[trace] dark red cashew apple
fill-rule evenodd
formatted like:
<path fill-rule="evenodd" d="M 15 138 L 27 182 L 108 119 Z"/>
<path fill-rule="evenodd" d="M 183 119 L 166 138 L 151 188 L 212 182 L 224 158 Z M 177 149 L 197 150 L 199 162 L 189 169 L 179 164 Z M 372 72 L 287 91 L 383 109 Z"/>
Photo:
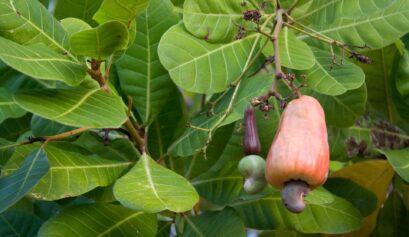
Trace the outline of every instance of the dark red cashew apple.
<path fill-rule="evenodd" d="M 315 98 L 308 96 L 302 96 L 299 98 L 291 101 L 283 111 L 279 127 L 271 146 L 267 157 L 265 174 L 267 182 L 282 191 L 282 201 L 288 210 L 297 213 L 302 212 L 305 208 L 304 198 L 309 191 L 321 185 L 326 181 L 329 167 L 329 151 L 328 138 L 324 112 L 320 104 Z"/>

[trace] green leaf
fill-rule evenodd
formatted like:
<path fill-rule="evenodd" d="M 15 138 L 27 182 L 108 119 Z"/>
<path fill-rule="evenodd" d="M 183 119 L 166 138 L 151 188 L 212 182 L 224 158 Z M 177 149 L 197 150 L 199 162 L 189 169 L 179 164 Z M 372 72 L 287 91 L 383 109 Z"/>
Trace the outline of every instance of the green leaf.
<path fill-rule="evenodd" d="M 34 115 L 33 115 L 31 119 L 31 127 L 33 135 L 38 137 L 43 136 L 50 136 L 70 131 L 76 129 L 73 127 L 64 125 L 51 120 L 45 119 L 41 117 Z"/>
<path fill-rule="evenodd" d="M 244 224 L 241 219 L 233 209 L 229 207 L 225 207 L 222 211 L 207 211 L 197 216 L 190 217 L 186 215 L 184 217 L 185 221 L 185 228 L 182 236 L 189 237 L 202 237 L 206 236 L 231 237 L 245 237 L 246 233 Z"/>
<path fill-rule="evenodd" d="M 169 237 L 169 236 L 171 229 L 170 229 L 173 223 L 170 221 L 161 221 L 159 222 L 158 223 L 158 229 L 157 233 L 155 237 Z"/>
<path fill-rule="evenodd" d="M 100 6 L 103 0 L 94 0 L 90 1 L 78 0 L 60 0 L 56 2 L 54 14 L 57 19 L 62 19 L 70 17 L 80 19 L 90 24 L 94 24 L 94 21 L 91 19 Z"/>
<path fill-rule="evenodd" d="M 55 83 L 55 81 L 47 81 L 39 80 L 32 78 L 17 71 L 5 64 L 0 60 L 0 87 L 2 87 L 12 93 L 13 93 L 20 89 L 25 88 L 39 89 L 50 86 L 49 85 L 50 82 Z"/>
<path fill-rule="evenodd" d="M 157 224 L 156 217 L 151 214 L 147 214 L 140 212 L 136 212 L 120 206 L 111 204 L 89 204 L 87 205 L 80 205 L 66 208 L 56 216 L 43 224 L 38 233 L 38 237 L 55 237 L 62 236 L 83 237 L 106 236 L 127 236 L 150 237 L 154 237 L 156 232 Z"/>
<path fill-rule="evenodd" d="M 12 94 L 7 90 L 3 88 L 0 88 L 0 123 L 9 118 L 18 118 L 23 116 L 26 112 L 17 105 L 14 101 L 12 97 Z"/>
<path fill-rule="evenodd" d="M 324 187 L 332 193 L 336 195 L 345 199 L 350 202 L 361 212 L 362 216 L 367 216 L 373 212 L 376 208 L 377 198 L 374 193 L 373 193 L 350 180 L 342 178 L 331 178 L 326 181 Z"/>
<path fill-rule="evenodd" d="M 222 126 L 232 123 L 243 118 L 245 108 L 249 105 L 252 98 L 256 96 L 263 95 L 270 87 L 273 77 L 270 75 L 260 75 L 249 78 L 246 78 L 242 81 L 238 90 L 236 99 L 233 104 L 233 109 L 221 125 Z M 192 155 L 197 152 L 197 149 L 202 148 L 205 144 L 208 138 L 208 132 L 196 129 L 197 128 L 188 128 L 183 135 L 176 140 L 169 148 L 167 152 L 174 156 L 187 156 Z M 197 127 L 204 128 L 211 128 L 220 118 L 225 113 L 230 101 L 232 89 L 229 94 L 216 105 L 214 109 L 214 115 L 209 117 L 205 114 L 202 114 L 192 119 L 191 124 Z"/>
<path fill-rule="evenodd" d="M 107 186 L 114 182 L 122 173 L 122 172 L 132 164 L 132 162 L 121 162 L 105 159 L 92 154 L 84 154 L 80 147 L 66 142 L 49 143 L 45 148 L 50 166 L 48 174 L 42 178 L 40 182 L 31 190 L 30 195 L 36 199 L 53 200 L 80 195 L 100 186 Z M 5 167 L 5 172 L 9 173 L 18 168 L 25 156 L 16 154 Z"/>
<path fill-rule="evenodd" d="M 332 23 L 336 20 L 342 17 L 348 17 L 352 18 L 360 16 L 368 16 L 377 12 L 381 11 L 385 8 L 389 7 L 394 1 L 372 0 L 358 0 L 354 1 L 342 0 L 329 1 L 325 0 L 313 0 L 315 1 L 310 1 L 309 8 L 302 14 L 295 19 L 308 23 L 315 25 L 327 25 Z"/>
<path fill-rule="evenodd" d="M 117 138 L 112 140 L 109 140 L 106 144 L 100 136 L 89 133 L 84 133 L 80 138 L 76 140 L 76 144 L 101 157 L 107 159 L 121 161 L 136 161 L 140 156 L 139 151 L 135 147 L 132 141 L 128 139 Z"/>
<path fill-rule="evenodd" d="M 173 84 L 166 69 L 160 64 L 157 52 L 159 41 L 164 32 L 170 27 L 178 22 L 179 18 L 173 11 L 173 4 L 168 0 L 152 0 L 148 9 L 139 16 L 136 21 L 138 29 L 134 43 L 130 46 L 123 57 L 116 63 L 121 87 L 125 94 L 133 97 L 133 105 L 140 115 L 145 124 L 149 124 L 155 118 L 165 105 L 174 92 Z"/>
<path fill-rule="evenodd" d="M 389 162 L 389 163 L 399 175 L 401 177 L 407 182 L 409 182 L 409 162 L 407 158 L 409 155 L 409 148 L 404 148 L 406 149 L 398 150 L 383 150 L 377 149 L 377 151 L 384 155 L 385 155 Z"/>
<path fill-rule="evenodd" d="M 118 21 L 110 21 L 100 25 L 96 28 L 84 30 L 80 32 L 73 34 L 70 38 L 70 47 L 74 54 L 84 56 L 91 57 L 100 60 L 105 59 L 114 53 L 118 51 L 125 50 L 127 47 L 129 38 L 127 26 L 122 23 Z"/>
<path fill-rule="evenodd" d="M 315 58 L 313 53 L 310 47 L 304 42 L 296 38 L 295 32 L 287 27 L 284 27 L 281 31 L 279 35 L 279 43 L 280 55 L 282 66 L 293 69 L 300 70 L 305 70 L 309 69 L 313 67 L 315 63 Z M 262 51 L 267 56 L 274 55 L 274 49 L 271 43 Z"/>
<path fill-rule="evenodd" d="M 16 145 L 14 142 L 11 142 L 2 138 L 0 138 L 0 165 L 4 165 L 13 154 L 15 149 L 14 149 Z"/>
<path fill-rule="evenodd" d="M 163 36 L 158 47 L 159 58 L 164 67 L 167 69 L 172 79 L 177 85 L 185 90 L 192 92 L 208 94 L 220 92 L 229 87 L 230 83 L 241 77 L 249 62 L 249 58 L 258 48 L 259 35 L 253 34 L 245 38 L 225 44 L 212 44 L 193 36 L 186 32 L 183 24 L 179 24 L 170 28 Z"/>
<path fill-rule="evenodd" d="M 409 228 L 408 223 L 409 217 L 409 213 L 401 197 L 397 190 L 394 190 L 389 196 L 384 206 L 379 214 L 376 228 L 370 237 L 395 236 L 405 236 L 409 235 Z"/>
<path fill-rule="evenodd" d="M 53 51 L 49 48 L 41 44 L 26 46 L 21 45 L 0 37 L 0 59 L 4 61 L 8 65 L 25 74 L 38 79 L 62 81 L 72 86 L 79 85 L 85 77 L 86 73 L 85 65 L 79 63 L 71 60 L 64 56 Z"/>
<path fill-rule="evenodd" d="M 396 76 L 396 87 L 400 95 L 404 100 L 406 104 L 409 104 L 409 50 L 405 50 L 403 55 L 401 59 L 400 58 Z"/>
<path fill-rule="evenodd" d="M 75 18 L 66 18 L 61 20 L 61 24 L 66 31 L 67 33 L 70 37 L 74 34 L 78 32 L 79 32 L 90 29 L 91 27 L 85 22 L 79 19 Z M 63 1 L 57 1 L 60 2 L 65 2 Z"/>
<path fill-rule="evenodd" d="M 4 212 L 8 208 L 18 201 L 28 193 L 40 180 L 48 172 L 49 166 L 47 159 L 47 156 L 44 150 L 40 148 L 31 151 L 25 159 L 20 168 L 15 170 L 11 175 L 0 177 L 0 213 Z"/>
<path fill-rule="evenodd" d="M 180 91 L 176 86 L 172 85 L 173 89 L 172 97 L 167 98 L 167 102 L 156 118 L 151 124 L 148 129 L 148 149 L 152 157 L 157 158 L 163 158 L 166 154 L 167 149 L 173 142 L 177 138 L 186 130 L 186 126 L 188 119 L 188 114 L 185 102 L 183 97 Z"/>
<path fill-rule="evenodd" d="M 33 90 L 27 90 L 18 92 L 14 97 L 17 104 L 28 111 L 40 116 L 69 126 L 93 128 L 116 128 L 121 126 L 126 119 L 126 112 L 121 98 L 111 93 L 108 93 L 98 88 L 90 90 L 78 88 L 72 89 L 55 89 Z"/>
<path fill-rule="evenodd" d="M 147 7 L 149 2 L 148 0 L 122 0 L 120 3 L 116 0 L 104 0 L 98 10 L 95 14 L 93 18 L 96 21 L 100 24 L 108 21 L 115 20 L 120 21 L 127 25 L 140 13 L 144 11 Z"/>
<path fill-rule="evenodd" d="M 372 134 L 373 132 L 371 128 L 360 127 L 354 126 L 346 128 L 342 128 L 328 127 L 328 136 L 330 148 L 330 154 L 331 160 L 338 161 L 348 161 L 350 158 L 348 152 L 347 141 L 350 139 L 354 139 L 358 144 L 362 142 L 366 143 L 370 147 L 372 143 Z M 381 132 L 380 130 L 375 132 Z"/>
<path fill-rule="evenodd" d="M 67 34 L 61 25 L 39 1 L 33 0 L 14 0 L 10 1 L 2 1 L 0 4 L 0 35 L 23 45 L 29 45 L 38 43 L 42 43 L 61 53 L 67 53 L 72 59 L 77 60 L 68 51 L 67 47 L 68 45 L 68 39 Z"/>
<path fill-rule="evenodd" d="M 357 66 L 350 62 L 346 60 L 344 61 L 343 65 L 333 65 L 332 61 L 332 57 L 329 51 L 328 52 L 321 49 L 316 48 L 312 48 L 316 59 L 315 66 L 308 70 L 303 72 L 306 74 L 307 79 L 308 87 L 322 94 L 333 95 L 333 96 L 343 94 L 349 90 L 356 89 L 360 87 L 364 84 L 365 80 L 365 76 L 362 70 Z"/>
<path fill-rule="evenodd" d="M 346 93 L 336 96 L 325 95 L 316 92 L 312 92 L 311 95 L 315 97 L 320 103 L 324 110 L 326 119 L 327 125 L 331 126 L 342 127 L 346 127 L 354 125 L 357 120 L 364 114 L 366 106 L 367 94 L 366 86 L 362 85 L 360 88 L 347 91 Z"/>
<path fill-rule="evenodd" d="M 409 112 L 408 107 L 403 98 L 401 98 L 397 88 L 396 87 L 396 81 L 398 77 L 403 76 L 399 70 L 398 72 L 398 65 L 399 55 L 395 45 L 390 45 L 388 47 L 373 51 L 367 52 L 366 55 L 376 62 L 370 65 L 361 65 L 366 75 L 366 81 L 368 92 L 368 112 L 376 113 L 384 118 L 397 125 L 407 126 L 405 120 L 408 121 L 409 117 L 408 116 Z"/>
<path fill-rule="evenodd" d="M 272 230 L 262 231 L 258 237 L 280 237 L 284 236 L 289 237 L 318 237 L 322 235 L 316 234 L 304 234 L 296 231 L 288 230 L 276 229 L 278 230 Z"/>
<path fill-rule="evenodd" d="M 244 180 L 243 176 L 239 172 L 237 168 L 237 163 L 226 165 L 219 169 L 211 169 L 207 172 L 195 178 L 192 183 L 202 197 L 211 202 L 220 205 L 226 205 L 239 198 L 240 193 L 241 193 Z"/>
<path fill-rule="evenodd" d="M 185 0 L 183 7 L 183 20 L 187 30 L 196 37 L 202 39 L 206 39 L 210 42 L 214 43 L 221 42 L 229 42 L 235 39 L 236 34 L 238 30 L 239 25 L 244 22 L 243 17 L 243 12 L 247 9 L 242 6 L 240 1 L 229 0 L 225 1 L 215 0 L 200 1 L 192 0 Z"/>
<path fill-rule="evenodd" d="M 20 118 L 16 119 L 8 119 L 4 121 L 4 122 L 0 124 L 0 135 L 1 137 L 11 141 L 16 141 L 19 136 L 20 136 L 31 129 L 30 126 L 31 114 L 27 113 L 26 115 Z"/>
<path fill-rule="evenodd" d="M 280 33 L 279 38 L 279 46 L 281 50 L 280 54 L 283 66 L 293 69 L 300 70 L 305 70 L 310 68 L 314 66 L 314 55 L 309 46 L 305 43 L 297 39 L 295 35 L 294 31 L 290 30 L 285 26 Z"/>
<path fill-rule="evenodd" d="M 32 214 L 19 210 L 8 210 L 0 215 L 0 236 L 36 236 L 37 232 L 41 225 L 43 221 L 38 217 Z"/>
<path fill-rule="evenodd" d="M 240 152 L 242 150 L 241 145 L 241 137 L 232 135 L 233 131 L 235 127 L 235 123 L 222 127 L 215 132 L 213 139 L 210 143 L 206 152 L 206 159 L 203 154 L 196 153 L 195 155 L 186 157 L 169 157 L 168 162 L 172 170 L 179 173 L 187 179 L 192 179 L 206 172 L 227 153 L 230 155 L 228 148 L 229 145 L 233 145 L 233 140 L 235 142 L 239 141 Z"/>
<path fill-rule="evenodd" d="M 377 198 L 376 210 L 369 215 L 364 218 L 360 229 L 343 236 L 352 236 L 356 237 L 365 236 L 369 236 L 372 232 L 375 227 L 376 223 L 376 219 L 380 209 L 386 198 L 387 194 L 394 172 L 386 160 L 368 160 L 350 165 L 345 168 L 338 171 L 332 174 L 330 178 L 343 178 L 351 180 L 375 194 Z"/>
<path fill-rule="evenodd" d="M 153 213 L 168 210 L 175 212 L 183 212 L 191 209 L 198 201 L 199 197 L 192 185 L 185 179 L 181 176 L 165 168 L 158 164 L 147 155 L 143 154 L 138 163 L 125 175 L 119 179 L 114 186 L 114 194 L 117 200 L 124 206 L 134 209 Z"/>
<path fill-rule="evenodd" d="M 316 4 L 322 4 L 318 8 L 313 4 L 311 6 L 323 11 L 318 13 L 321 18 L 320 24 L 313 26 L 314 30 L 345 43 L 349 45 L 359 45 L 357 46 L 367 45 L 372 49 L 378 49 L 386 46 L 394 42 L 409 31 L 409 2 L 405 0 L 397 0 L 390 3 L 387 1 L 382 1 L 385 3 L 374 2 L 374 0 L 368 1 L 362 0 L 354 5 L 344 0 L 335 5 L 332 5 L 333 2 L 323 1 L 317 1 Z M 326 13 L 331 17 L 334 17 L 334 21 L 327 23 L 325 17 Z M 330 10 L 337 12 L 325 12 L 325 6 L 328 6 Z M 350 12 L 345 15 L 342 12 Z"/>
<path fill-rule="evenodd" d="M 328 233 L 332 234 L 339 233 L 347 233 L 360 227 L 361 223 L 361 217 L 359 211 L 353 207 L 350 203 L 338 197 L 330 195 L 330 193 L 317 190 L 310 193 L 307 207 L 302 213 L 296 214 L 289 212 L 282 203 L 280 193 L 275 191 L 271 195 L 257 199 L 245 199 L 237 202 L 231 205 L 240 215 L 245 220 L 246 227 L 258 229 L 293 229 L 305 233 Z M 317 193 L 313 195 L 315 191 Z"/>
<path fill-rule="evenodd" d="M 281 117 L 281 109 L 277 100 L 274 99 L 270 101 L 273 108 L 270 113 L 265 113 L 259 110 L 256 110 L 256 118 L 257 130 L 260 141 L 261 147 L 261 156 L 266 157 L 269 151 L 270 147 L 275 135 L 276 131 L 278 128 Z"/>

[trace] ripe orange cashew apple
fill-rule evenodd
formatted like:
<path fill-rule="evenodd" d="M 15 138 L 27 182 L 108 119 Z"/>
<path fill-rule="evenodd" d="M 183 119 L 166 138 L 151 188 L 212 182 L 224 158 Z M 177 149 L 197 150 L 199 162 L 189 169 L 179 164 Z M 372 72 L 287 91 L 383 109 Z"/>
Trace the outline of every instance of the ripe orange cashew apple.
<path fill-rule="evenodd" d="M 327 180 L 329 165 L 329 151 L 328 138 L 324 112 L 320 104 L 315 98 L 308 96 L 301 96 L 300 98 L 292 100 L 283 111 L 279 127 L 271 146 L 267 157 L 265 174 L 267 182 L 282 191 L 282 200 L 287 209 L 296 213 L 302 212 L 305 208 L 304 197 L 313 189 L 323 184 Z"/>

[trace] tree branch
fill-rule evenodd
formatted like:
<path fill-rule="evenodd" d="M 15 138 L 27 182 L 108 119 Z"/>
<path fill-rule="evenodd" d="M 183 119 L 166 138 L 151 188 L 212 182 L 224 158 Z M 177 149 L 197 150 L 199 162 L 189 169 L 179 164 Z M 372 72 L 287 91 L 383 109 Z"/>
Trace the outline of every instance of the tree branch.
<path fill-rule="evenodd" d="M 124 125 L 126 126 L 131 137 L 134 142 L 137 146 L 138 149 L 141 153 L 146 152 L 146 146 L 144 138 L 141 137 L 138 131 L 133 124 L 130 119 L 130 117 L 132 110 L 132 106 L 133 102 L 132 97 L 128 96 L 127 116 L 127 119 Z"/>

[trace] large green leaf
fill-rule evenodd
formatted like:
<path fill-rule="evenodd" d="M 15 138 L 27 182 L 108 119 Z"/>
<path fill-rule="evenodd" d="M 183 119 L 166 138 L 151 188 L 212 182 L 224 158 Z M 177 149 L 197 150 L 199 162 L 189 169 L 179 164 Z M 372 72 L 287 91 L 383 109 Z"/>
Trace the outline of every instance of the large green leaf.
<path fill-rule="evenodd" d="M 240 143 L 238 146 L 240 151 L 242 150 L 241 145 L 241 137 L 236 134 L 232 134 L 235 128 L 235 123 L 230 125 L 224 126 L 219 129 L 215 132 L 213 140 L 211 141 L 209 145 L 206 153 L 206 157 L 202 154 L 197 153 L 192 156 L 184 157 L 169 157 L 168 162 L 172 170 L 179 173 L 187 179 L 190 180 L 208 171 L 212 166 L 226 155 L 230 155 L 230 146 L 236 146 L 233 148 L 237 148 L 236 144 Z M 244 156 L 240 152 L 240 156 Z M 210 197 L 209 200 L 213 200 Z M 235 156 L 233 154 L 232 158 Z"/>
<path fill-rule="evenodd" d="M 17 104 L 28 111 L 40 116 L 66 125 L 79 127 L 96 128 L 111 128 L 120 127 L 126 119 L 126 112 L 122 101 L 120 97 L 97 88 L 91 90 L 79 88 L 74 89 L 55 89 L 33 90 L 19 91 L 14 97 Z"/>
<path fill-rule="evenodd" d="M 278 128 L 281 117 L 279 102 L 275 98 L 271 100 L 273 108 L 268 114 L 256 109 L 256 121 L 258 134 L 260 141 L 261 147 L 261 151 L 260 155 L 263 157 L 266 157 L 269 151 L 270 147 L 275 135 L 276 131 Z"/>
<path fill-rule="evenodd" d="M 99 186 L 107 186 L 114 182 L 122 173 L 122 172 L 132 164 L 132 162 L 122 162 L 105 159 L 84 151 L 79 147 L 70 143 L 60 142 L 45 145 L 44 149 L 47 155 L 50 167 L 47 175 L 43 177 L 30 193 L 31 196 L 37 199 L 52 200 L 75 196 L 85 193 Z M 18 168 L 24 158 L 25 150 L 18 149 L 15 156 L 12 157 L 5 168 L 5 172 L 9 173 Z"/>
<path fill-rule="evenodd" d="M 51 120 L 45 119 L 41 117 L 34 115 L 33 115 L 31 119 L 31 128 L 33 135 L 38 137 L 41 136 L 50 136 L 70 131 L 76 129 L 73 127 L 64 125 Z"/>
<path fill-rule="evenodd" d="M 332 65 L 332 57 L 329 51 L 328 52 L 321 49 L 316 48 L 312 48 L 316 59 L 315 66 L 308 70 L 303 72 L 306 74 L 308 86 L 312 89 L 320 93 L 330 95 L 339 95 L 344 93 L 349 90 L 356 89 L 362 86 L 365 81 L 365 75 L 359 67 L 348 61 L 344 61 L 343 65 Z"/>
<path fill-rule="evenodd" d="M 367 216 L 373 212 L 376 208 L 377 198 L 374 193 L 371 192 L 365 188 L 361 186 L 350 180 L 342 178 L 329 178 L 326 182 L 324 187 L 334 194 L 345 199 L 350 202 L 361 212 L 362 216 Z"/>
<path fill-rule="evenodd" d="M 384 206 L 380 212 L 378 217 L 377 224 L 376 228 L 370 237 L 396 236 L 405 236 L 409 235 L 409 228 L 408 224 L 409 218 L 409 212 L 402 199 L 398 191 L 394 190 L 389 196 Z"/>
<path fill-rule="evenodd" d="M 0 236 L 36 236 L 37 232 L 41 225 L 43 221 L 38 217 L 32 214 L 19 210 L 8 210 L 0 215 Z"/>
<path fill-rule="evenodd" d="M 331 175 L 332 178 L 342 178 L 349 179 L 368 190 L 375 194 L 377 198 L 376 210 L 369 215 L 364 218 L 360 229 L 347 234 L 341 235 L 344 237 L 352 237 L 369 236 L 373 230 L 376 224 L 377 216 L 386 198 L 387 194 L 394 172 L 386 160 L 370 160 L 368 161 L 360 162 L 346 167 L 336 172 Z"/>
<path fill-rule="evenodd" d="M 11 93 L 5 89 L 4 88 L 0 88 L 0 123 L 9 118 L 17 118 L 23 116 L 26 112 L 17 105 L 14 101 Z"/>
<path fill-rule="evenodd" d="M 194 217 L 184 216 L 185 222 L 185 228 L 182 236 L 189 237 L 202 237 L 206 236 L 219 237 L 245 237 L 246 233 L 244 224 L 241 219 L 233 209 L 229 207 L 225 207 L 222 211 L 208 211 Z"/>
<path fill-rule="evenodd" d="M 350 203 L 321 189 L 312 192 L 309 195 L 306 209 L 301 214 L 295 214 L 288 211 L 282 203 L 280 193 L 275 191 L 268 196 L 257 199 L 252 198 L 239 201 L 231 205 L 240 215 L 246 223 L 246 227 L 258 229 L 294 229 L 304 233 L 347 233 L 360 227 L 361 223 L 361 217 L 359 211 L 353 207 Z"/>
<path fill-rule="evenodd" d="M 138 159 L 140 155 L 133 142 L 128 139 L 117 138 L 112 140 L 110 140 L 105 143 L 102 137 L 89 133 L 85 133 L 78 139 L 77 139 L 75 143 L 90 151 L 95 154 L 96 154 L 102 158 L 113 160 L 124 161 L 122 162 L 129 161 L 134 161 Z"/>
<path fill-rule="evenodd" d="M 325 17 L 322 18 L 319 25 L 312 26 L 316 31 L 339 40 L 347 44 L 361 46 L 365 44 L 372 49 L 378 49 L 386 46 L 394 42 L 409 31 L 409 2 L 405 0 L 397 0 L 389 4 L 389 1 L 382 1 L 386 3 L 379 3 L 379 0 L 361 0 L 358 4 L 354 4 L 355 1 L 345 0 L 341 1 L 317 1 L 317 4 L 322 4 L 316 9 L 324 11 L 318 13 L 320 17 L 327 15 L 325 6 L 329 6 L 329 10 L 337 12 L 334 14 L 333 12 L 328 14 L 330 17 L 334 17 L 334 22 L 325 23 Z M 339 4 L 331 5 L 334 2 L 339 2 Z M 342 12 L 352 12 L 345 15 Z M 313 3 L 312 7 L 316 7 Z"/>
<path fill-rule="evenodd" d="M 235 37 L 238 31 L 238 27 L 243 21 L 243 12 L 247 9 L 242 6 L 240 1 L 232 0 L 209 0 L 205 1 L 189 0 L 185 0 L 183 7 L 183 19 L 187 30 L 192 34 L 201 39 L 206 39 L 212 43 L 225 41 L 226 42 L 232 41 Z"/>
<path fill-rule="evenodd" d="M 148 129 L 148 149 L 152 157 L 156 159 L 159 158 L 163 158 L 166 154 L 168 148 L 173 142 L 176 139 L 185 131 L 188 119 L 188 115 L 185 101 L 180 91 L 176 86 L 172 85 L 173 91 L 171 98 L 168 98 L 167 102 L 156 118 L 151 124 Z"/>
<path fill-rule="evenodd" d="M 77 18 L 66 18 L 61 20 L 61 24 L 66 31 L 70 38 L 73 34 L 79 32 L 90 29 L 91 27 L 85 22 Z"/>
<path fill-rule="evenodd" d="M 256 96 L 263 95 L 270 87 L 273 77 L 270 75 L 262 75 L 249 78 L 246 78 L 242 81 L 238 90 L 236 99 L 233 104 L 233 109 L 229 115 L 221 125 L 226 125 L 241 119 L 244 115 L 245 108 L 249 105 L 252 98 Z M 196 129 L 197 128 L 188 128 L 182 136 L 175 140 L 173 144 L 169 147 L 168 152 L 174 156 L 187 156 L 192 155 L 197 152 L 197 149 L 201 148 L 206 142 L 208 138 L 208 132 Z M 192 119 L 191 124 L 197 127 L 204 128 L 210 128 L 215 124 L 226 111 L 229 102 L 231 98 L 231 93 L 224 98 L 215 106 L 214 110 L 215 114 L 209 117 L 208 115 L 202 114 Z"/>
<path fill-rule="evenodd" d="M 245 38 L 225 44 L 212 44 L 197 38 L 187 32 L 181 23 L 170 28 L 163 36 L 159 44 L 158 51 L 160 60 L 169 73 L 173 81 L 182 88 L 188 91 L 207 94 L 224 91 L 233 81 L 242 76 L 243 72 L 248 65 L 250 55 L 258 48 L 258 39 L 261 37 L 257 34 L 253 34 Z"/>
<path fill-rule="evenodd" d="M 127 47 L 129 38 L 127 26 L 122 23 L 118 21 L 109 21 L 97 27 L 92 29 L 88 29 L 78 32 L 74 34 L 70 37 L 70 47 L 74 54 L 84 56 L 91 57 L 100 60 L 105 59 L 117 51 L 125 50 Z"/>
<path fill-rule="evenodd" d="M 366 75 L 366 81 L 368 92 L 368 111 L 380 115 L 384 118 L 397 125 L 401 125 L 405 126 L 405 120 L 409 120 L 409 112 L 408 107 L 403 98 L 401 98 L 395 81 L 399 77 L 403 77 L 402 72 L 398 70 L 399 66 L 398 62 L 399 56 L 397 49 L 394 44 L 379 50 L 372 51 L 365 53 L 376 62 L 370 65 L 361 65 Z"/>
<path fill-rule="evenodd" d="M 70 207 L 65 209 L 56 216 L 46 222 L 40 229 L 38 233 L 38 237 L 56 237 L 60 236 L 83 237 L 108 236 L 114 236 L 123 237 L 127 236 L 150 237 L 154 237 L 156 232 L 157 224 L 156 217 L 151 214 L 147 214 L 140 212 L 136 212 L 120 206 L 111 204 L 89 204 Z"/>
<path fill-rule="evenodd" d="M 16 119 L 8 119 L 4 121 L 4 122 L 0 124 L 0 135 L 1 137 L 11 141 L 16 141 L 18 137 L 19 137 L 23 134 L 31 129 L 30 126 L 31 114 L 26 113 L 26 115 L 20 118 Z"/>
<path fill-rule="evenodd" d="M 405 101 L 406 104 L 409 104 L 409 50 L 405 50 L 403 55 L 399 62 L 398 68 L 396 74 L 396 87 L 400 95 Z"/>
<path fill-rule="evenodd" d="M 114 188 L 114 194 L 117 200 L 123 205 L 130 208 L 147 212 L 157 212 L 165 210 L 169 210 L 175 212 L 183 212 L 192 208 L 198 201 L 199 197 L 192 185 L 185 179 L 181 176 L 165 168 L 158 164 L 147 155 L 143 154 L 137 164 L 125 175 L 116 181 Z"/>
<path fill-rule="evenodd" d="M 409 159 L 408 161 L 409 153 L 409 148 L 404 148 L 406 149 L 398 150 L 376 150 L 386 156 L 390 164 L 399 175 L 407 182 L 409 182 Z"/>
<path fill-rule="evenodd" d="M 304 13 L 295 18 L 299 21 L 301 20 L 306 23 L 309 23 L 315 25 L 327 25 L 332 23 L 336 20 L 342 17 L 347 17 L 354 18 L 354 17 L 370 15 L 383 10 L 384 8 L 388 7 L 397 0 L 390 1 L 378 0 L 334 0 L 330 1 L 324 0 L 315 0 L 310 2 L 312 3 L 308 6 L 309 8 Z"/>
<path fill-rule="evenodd" d="M 331 160 L 343 161 L 347 161 L 350 159 L 349 154 L 350 149 L 347 144 L 350 139 L 354 139 L 358 143 L 363 142 L 369 146 L 372 144 L 372 129 L 370 128 L 359 127 L 355 126 L 353 126 L 346 128 L 342 128 L 328 127 L 328 136 L 330 148 L 330 154 Z"/>
<path fill-rule="evenodd" d="M 29 153 L 27 157 L 23 157 L 24 160 L 21 167 L 17 169 L 11 174 L 0 178 L 0 213 L 4 211 L 18 201 L 28 193 L 46 174 L 48 172 L 49 166 L 47 159 L 47 156 L 44 150 L 41 148 L 33 150 Z"/>
<path fill-rule="evenodd" d="M 136 20 L 138 30 L 135 41 L 126 52 L 126 54 L 117 62 L 118 74 L 120 81 L 121 88 L 125 94 L 133 97 L 133 104 L 143 120 L 144 123 L 150 123 L 161 110 L 168 101 L 174 91 L 173 85 L 168 73 L 163 67 L 159 61 L 157 50 L 160 38 L 167 29 L 178 22 L 179 18 L 173 11 L 173 4 L 168 0 L 152 0 L 147 10 L 142 13 Z"/>
<path fill-rule="evenodd" d="M 297 38 L 293 30 L 289 29 L 288 27 L 284 27 L 280 32 L 278 42 L 279 42 L 280 56 L 281 62 L 283 66 L 289 68 L 299 70 L 305 70 L 309 69 L 314 66 L 315 62 L 314 54 L 309 46 L 304 42 L 298 39 Z M 263 53 L 268 56 L 274 55 L 274 50 L 272 44 L 268 44 Z M 265 40 L 270 40 L 269 38 Z"/>
<path fill-rule="evenodd" d="M 5 64 L 0 60 L 0 87 L 2 87 L 12 93 L 13 93 L 20 89 L 25 88 L 38 89 L 51 86 L 48 84 L 52 83 L 55 83 L 55 81 L 49 81 L 39 80 L 32 78 L 17 71 Z"/>
<path fill-rule="evenodd" d="M 38 79 L 49 80 L 55 80 L 62 81 L 72 86 L 77 85 L 85 78 L 86 72 L 86 67 L 78 62 L 70 60 L 65 56 L 57 53 L 45 46 L 41 44 L 26 46 L 21 45 L 7 39 L 0 37 L 0 59 L 13 68 L 25 74 Z"/>
<path fill-rule="evenodd" d="M 192 182 L 195 187 L 201 196 L 213 203 L 220 205 L 226 205 L 239 198 L 240 192 L 241 194 L 244 178 L 240 173 L 237 168 L 237 163 L 232 163 L 224 166 L 220 169 L 212 169 L 205 173 L 195 178 Z"/>
<path fill-rule="evenodd" d="M 104 0 L 98 10 L 95 14 L 93 18 L 95 20 L 100 24 L 109 21 L 113 20 L 117 20 L 122 22 L 127 25 L 140 13 L 144 11 L 147 7 L 149 2 L 148 0 L 122 0 L 120 3 L 116 0 Z"/>
<path fill-rule="evenodd" d="M 68 51 L 67 47 L 68 45 L 68 38 L 66 32 L 60 24 L 40 2 L 36 0 L 12 0 L 8 1 L 1 1 L 0 6 L 0 35 L 21 44 L 27 45 L 30 44 L 42 43 L 62 53 L 67 53 L 71 58 L 76 59 Z"/>
<path fill-rule="evenodd" d="M 316 92 L 312 92 L 311 95 L 315 97 L 320 103 L 324 109 L 326 121 L 328 126 L 345 127 L 352 126 L 356 121 L 359 118 L 364 114 L 366 106 L 367 95 L 366 86 L 362 85 L 360 88 L 347 91 L 346 93 L 336 96 L 325 95 Z"/>
<path fill-rule="evenodd" d="M 90 24 L 95 23 L 92 19 L 93 16 L 98 9 L 101 4 L 103 0 L 94 0 L 90 1 L 78 0 L 57 0 L 56 3 L 55 7 L 54 14 L 57 19 L 62 19 L 70 17 L 77 18 L 81 19 Z"/>
<path fill-rule="evenodd" d="M 263 231 L 257 236 L 260 237 L 280 237 L 284 236 L 289 237 L 318 237 L 322 235 L 318 234 L 306 234 L 298 232 L 299 231 L 281 229 L 277 229 L 275 230 L 269 230 Z"/>
<path fill-rule="evenodd" d="M 11 142 L 2 138 L 0 138 L 0 165 L 4 165 L 13 154 L 15 149 L 16 144 L 13 142 Z"/>

